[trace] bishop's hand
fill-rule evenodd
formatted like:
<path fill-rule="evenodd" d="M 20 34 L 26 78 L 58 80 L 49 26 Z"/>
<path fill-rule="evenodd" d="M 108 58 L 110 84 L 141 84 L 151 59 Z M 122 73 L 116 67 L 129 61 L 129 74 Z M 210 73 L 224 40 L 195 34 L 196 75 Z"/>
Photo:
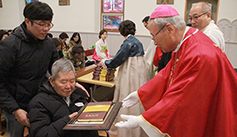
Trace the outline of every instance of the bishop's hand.
<path fill-rule="evenodd" d="M 131 107 L 138 103 L 139 101 L 138 94 L 137 96 L 137 91 L 133 91 L 135 92 L 130 93 L 127 97 L 122 100 L 123 104 L 122 103 L 123 108 Z"/>
<path fill-rule="evenodd" d="M 131 128 L 129 129 L 134 128 L 138 127 L 139 123 L 138 125 L 139 118 L 140 116 L 129 115 L 125 115 L 121 114 L 121 118 L 127 121 L 121 121 L 115 124 L 116 127 L 125 128 Z"/>

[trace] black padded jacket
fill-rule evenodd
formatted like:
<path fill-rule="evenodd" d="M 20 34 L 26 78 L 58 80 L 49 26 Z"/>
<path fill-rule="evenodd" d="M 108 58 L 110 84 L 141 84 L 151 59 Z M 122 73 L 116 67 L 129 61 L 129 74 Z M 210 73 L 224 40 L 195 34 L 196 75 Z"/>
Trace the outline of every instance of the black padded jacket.
<path fill-rule="evenodd" d="M 36 95 L 31 101 L 28 108 L 29 110 L 29 118 L 31 126 L 30 127 L 30 135 L 34 137 L 96 137 L 98 136 L 98 132 L 94 131 L 74 131 L 70 130 L 70 131 L 63 130 L 63 128 L 70 120 L 69 115 L 80 110 L 81 107 L 76 106 L 75 104 L 77 103 L 81 103 L 85 104 L 86 102 L 86 98 L 87 96 L 84 91 L 81 90 L 76 88 L 72 94 L 71 93 L 70 99 L 71 101 L 69 106 L 66 104 L 62 97 L 57 94 L 52 87 L 49 82 L 45 82 L 42 87 L 39 94 Z"/>
<path fill-rule="evenodd" d="M 52 40 L 46 37 L 44 40 L 39 40 L 37 39 L 27 32 L 25 23 L 23 22 L 20 26 L 14 29 L 12 34 L 5 39 L 0 42 L 0 105 L 3 109 L 9 113 L 13 112 L 19 108 L 27 110 L 27 106 L 29 102 L 37 93 L 39 89 L 39 85 L 41 85 L 46 79 L 45 77 L 47 70 L 50 70 L 52 64 L 58 57 L 57 52 Z"/>

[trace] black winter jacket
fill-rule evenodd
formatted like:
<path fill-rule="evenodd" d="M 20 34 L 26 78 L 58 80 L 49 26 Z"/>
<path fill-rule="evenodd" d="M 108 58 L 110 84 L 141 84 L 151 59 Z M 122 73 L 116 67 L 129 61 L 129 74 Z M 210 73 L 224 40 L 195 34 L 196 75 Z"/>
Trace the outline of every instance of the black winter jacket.
<path fill-rule="evenodd" d="M 39 87 L 45 80 L 46 71 L 50 68 L 53 62 L 58 58 L 57 52 L 52 40 L 46 37 L 44 40 L 39 40 L 37 39 L 27 32 L 25 23 L 23 22 L 19 27 L 15 28 L 12 34 L 8 37 L 0 42 L 0 105 L 3 109 L 9 113 L 13 112 L 19 108 L 26 110 L 27 109 L 27 105 L 32 98 L 37 94 Z"/>
<path fill-rule="evenodd" d="M 74 104 L 80 102 L 84 103 L 85 105 L 86 101 L 85 97 L 87 97 L 81 89 L 76 88 L 74 92 L 71 94 L 70 98 L 71 102 L 69 108 L 68 106 L 61 96 L 58 95 L 54 90 L 48 81 L 43 84 L 43 85 L 40 91 L 40 93 L 35 96 L 31 101 L 28 108 L 29 110 L 29 118 L 31 126 L 30 127 L 30 135 L 34 137 L 88 137 L 94 137 L 98 136 L 98 132 L 94 131 L 68 131 L 62 130 L 65 125 L 70 121 L 69 115 L 73 113 L 73 112 L 77 112 L 82 107 L 78 107 Z"/>

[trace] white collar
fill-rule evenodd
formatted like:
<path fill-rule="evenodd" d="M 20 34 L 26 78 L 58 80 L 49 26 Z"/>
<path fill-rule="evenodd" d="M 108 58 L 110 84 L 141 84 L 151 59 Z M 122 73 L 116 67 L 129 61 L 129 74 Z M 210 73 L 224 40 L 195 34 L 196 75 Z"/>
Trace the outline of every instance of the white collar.
<path fill-rule="evenodd" d="M 193 33 L 193 34 L 191 34 L 184 38 L 184 37 L 190 28 L 190 27 L 187 26 L 185 29 L 183 36 L 180 42 L 177 46 L 175 50 L 174 51 L 174 52 L 178 52 L 178 51 L 180 48 L 183 42 L 185 41 L 194 34 L 197 33 L 198 31 L 198 29 L 196 29 Z"/>

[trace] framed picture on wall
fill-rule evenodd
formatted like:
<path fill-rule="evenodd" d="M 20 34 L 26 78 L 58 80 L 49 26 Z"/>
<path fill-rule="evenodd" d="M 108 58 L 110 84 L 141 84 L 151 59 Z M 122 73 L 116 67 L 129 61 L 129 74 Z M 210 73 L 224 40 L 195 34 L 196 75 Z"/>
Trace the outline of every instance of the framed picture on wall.
<path fill-rule="evenodd" d="M 2 0 L 0 0 L 0 8 L 2 8 Z"/>
<path fill-rule="evenodd" d="M 25 4 L 32 3 L 30 2 L 40 1 L 38 0 L 25 0 Z"/>
<path fill-rule="evenodd" d="M 119 24 L 123 21 L 124 17 L 124 4 L 125 0 L 101 0 L 101 29 L 104 29 L 108 31 L 109 32 L 118 32 Z"/>
<path fill-rule="evenodd" d="M 103 15 L 102 18 L 102 23 L 103 29 L 108 30 L 114 32 L 118 32 L 119 25 L 123 20 L 123 15 L 115 15 L 111 14 L 113 15 Z"/>
<path fill-rule="evenodd" d="M 70 5 L 70 0 L 59 0 L 59 6 L 63 6 Z"/>
<path fill-rule="evenodd" d="M 157 4 L 174 4 L 174 0 L 157 0 Z"/>
<path fill-rule="evenodd" d="M 118 12 L 122 13 L 124 8 L 124 3 L 123 5 L 124 1 L 125 0 L 103 0 L 102 3 L 102 12 Z"/>
<path fill-rule="evenodd" d="M 211 7 L 211 14 L 212 18 L 215 22 L 216 24 L 218 13 L 219 0 L 207 0 L 204 2 L 208 2 Z M 186 24 L 190 24 L 189 17 L 189 12 L 192 6 L 193 5 L 198 2 L 204 1 L 202 0 L 186 0 L 185 18 Z"/>

